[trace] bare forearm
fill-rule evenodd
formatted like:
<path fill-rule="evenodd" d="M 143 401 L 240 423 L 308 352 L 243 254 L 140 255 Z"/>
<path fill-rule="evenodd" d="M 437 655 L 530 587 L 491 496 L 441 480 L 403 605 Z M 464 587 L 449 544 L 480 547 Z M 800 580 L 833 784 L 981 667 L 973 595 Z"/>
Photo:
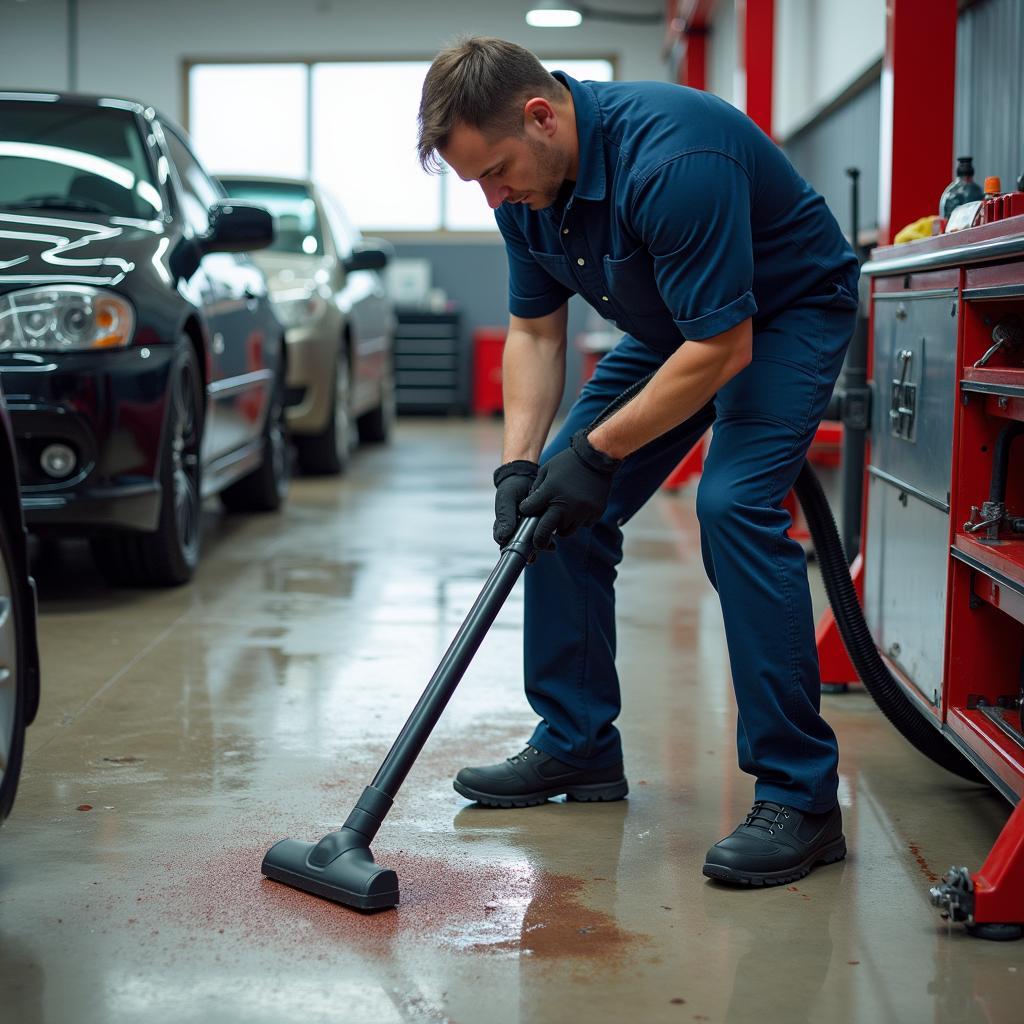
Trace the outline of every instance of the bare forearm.
<path fill-rule="evenodd" d="M 669 358 L 638 396 L 589 434 L 589 442 L 597 449 L 615 458 L 623 458 L 684 421 L 701 409 L 719 389 L 750 362 L 751 328 L 749 320 L 730 331 L 706 341 L 687 341 Z"/>
<path fill-rule="evenodd" d="M 507 336 L 503 361 L 503 398 L 505 422 L 502 463 L 520 459 L 537 461 L 562 397 L 565 375 L 565 335 L 541 335 L 512 325 Z"/>

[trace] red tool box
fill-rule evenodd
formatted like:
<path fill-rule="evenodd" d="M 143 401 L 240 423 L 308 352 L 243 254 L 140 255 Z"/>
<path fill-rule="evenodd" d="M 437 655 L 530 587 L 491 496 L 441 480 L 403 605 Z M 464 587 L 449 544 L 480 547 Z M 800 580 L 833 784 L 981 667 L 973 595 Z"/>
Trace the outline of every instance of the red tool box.
<path fill-rule="evenodd" d="M 1015 808 L 984 864 L 976 871 L 956 867 L 932 893 L 933 902 L 976 934 L 989 938 L 1020 938 L 1024 924 L 1024 582 L 1024 320 L 1024 216 L 1011 216 L 961 232 L 876 250 L 863 271 L 872 281 L 870 368 L 873 404 L 865 484 L 863 606 L 879 652 L 911 702 Z M 1000 206 L 1016 210 L 1020 194 Z"/>

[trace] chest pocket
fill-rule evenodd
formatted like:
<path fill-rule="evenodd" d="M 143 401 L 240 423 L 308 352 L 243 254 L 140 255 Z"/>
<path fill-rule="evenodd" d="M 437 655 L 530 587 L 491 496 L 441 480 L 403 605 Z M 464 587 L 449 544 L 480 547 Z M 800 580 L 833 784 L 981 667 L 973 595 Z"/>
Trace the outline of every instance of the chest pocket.
<path fill-rule="evenodd" d="M 530 249 L 530 254 L 538 264 L 553 278 L 574 292 L 579 292 L 579 285 L 571 270 L 568 258 L 563 254 L 549 254 Z"/>
<path fill-rule="evenodd" d="M 645 248 L 641 247 L 622 259 L 613 259 L 609 256 L 603 257 L 605 276 L 610 294 L 619 306 L 627 312 L 640 315 L 663 314 L 668 312 L 655 282 L 653 258 Z"/>

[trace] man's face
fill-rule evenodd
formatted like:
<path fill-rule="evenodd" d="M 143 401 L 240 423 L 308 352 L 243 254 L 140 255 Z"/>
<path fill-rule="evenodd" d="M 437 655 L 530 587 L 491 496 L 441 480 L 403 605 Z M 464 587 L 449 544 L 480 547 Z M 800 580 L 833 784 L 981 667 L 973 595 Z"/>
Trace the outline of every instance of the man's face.
<path fill-rule="evenodd" d="M 568 160 L 551 137 L 528 126 L 523 135 L 488 141 L 479 130 L 460 124 L 452 130 L 447 144 L 439 154 L 463 181 L 478 181 L 491 208 L 496 208 L 504 202 L 525 203 L 532 210 L 544 209 L 554 202 L 566 176 Z"/>

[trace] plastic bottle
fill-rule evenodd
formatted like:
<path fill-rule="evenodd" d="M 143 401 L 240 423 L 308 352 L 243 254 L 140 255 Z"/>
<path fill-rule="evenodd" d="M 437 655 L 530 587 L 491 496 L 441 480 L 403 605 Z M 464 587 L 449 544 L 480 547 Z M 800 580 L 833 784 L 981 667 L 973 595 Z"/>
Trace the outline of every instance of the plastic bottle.
<path fill-rule="evenodd" d="M 969 156 L 962 156 L 957 158 L 956 177 L 943 192 L 939 204 L 939 215 L 947 220 L 952 210 L 965 203 L 984 199 L 984 193 L 981 187 L 974 181 L 973 157 Z"/>

